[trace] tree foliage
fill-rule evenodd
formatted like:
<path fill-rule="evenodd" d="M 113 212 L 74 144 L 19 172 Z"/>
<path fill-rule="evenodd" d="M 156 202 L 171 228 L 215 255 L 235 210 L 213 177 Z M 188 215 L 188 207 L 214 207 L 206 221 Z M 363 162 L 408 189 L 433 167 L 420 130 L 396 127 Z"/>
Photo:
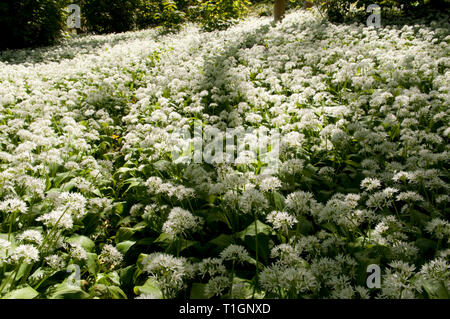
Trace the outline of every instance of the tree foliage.
<path fill-rule="evenodd" d="M 2 0 L 0 3 L 0 26 L 1 30 L 5 31 L 0 42 L 0 49 L 12 49 L 40 45 L 48 45 L 54 43 L 63 27 L 66 14 L 63 8 L 67 4 L 67 0 Z"/>
<path fill-rule="evenodd" d="M 206 1 L 199 1 L 199 12 L 200 20 L 205 30 L 223 29 L 227 27 L 235 21 L 243 16 L 247 13 L 248 7 L 251 3 L 247 0 L 208 0 Z"/>

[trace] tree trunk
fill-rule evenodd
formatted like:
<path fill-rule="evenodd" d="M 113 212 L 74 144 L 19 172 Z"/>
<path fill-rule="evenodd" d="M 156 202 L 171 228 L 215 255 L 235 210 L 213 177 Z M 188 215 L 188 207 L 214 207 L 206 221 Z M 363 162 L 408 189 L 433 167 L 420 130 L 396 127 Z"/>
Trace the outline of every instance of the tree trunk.
<path fill-rule="evenodd" d="M 285 13 L 285 0 L 275 0 L 274 11 L 274 21 L 277 22 L 281 21 L 284 17 Z"/>

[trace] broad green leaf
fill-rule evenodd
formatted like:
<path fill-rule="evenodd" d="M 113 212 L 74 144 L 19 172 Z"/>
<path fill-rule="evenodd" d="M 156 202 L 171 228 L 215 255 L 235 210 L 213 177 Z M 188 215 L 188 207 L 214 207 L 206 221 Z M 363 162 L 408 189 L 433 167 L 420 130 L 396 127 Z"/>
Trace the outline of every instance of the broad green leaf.
<path fill-rule="evenodd" d="M 190 298 L 193 299 L 209 299 L 214 296 L 207 294 L 205 288 L 206 288 L 206 284 L 200 283 L 193 283 L 191 287 L 190 294 Z"/>
<path fill-rule="evenodd" d="M 33 299 L 39 295 L 39 293 L 31 287 L 27 285 L 26 287 L 14 290 L 2 297 L 2 299 Z"/>
<path fill-rule="evenodd" d="M 115 271 L 108 273 L 100 273 L 98 274 L 96 279 L 96 283 L 103 284 L 108 286 L 112 284 L 115 285 L 120 286 L 120 279 L 119 274 Z"/>
<path fill-rule="evenodd" d="M 255 237 L 256 233 L 257 230 L 258 234 L 263 234 L 268 235 L 271 233 L 272 229 L 271 227 L 257 220 L 256 223 L 256 230 L 255 228 L 255 222 L 253 222 L 244 230 L 238 233 L 238 237 L 244 240 L 246 236 L 251 236 Z"/>
<path fill-rule="evenodd" d="M 151 295 L 154 299 L 162 299 L 163 295 L 161 290 L 158 284 L 154 278 L 150 278 L 141 286 L 135 286 L 133 290 L 136 295 L 147 294 Z"/>
<path fill-rule="evenodd" d="M 30 271 L 30 268 L 34 265 L 32 264 L 22 263 L 20 266 L 18 272 L 17 270 L 17 275 L 15 275 L 16 282 L 17 281 L 18 281 L 26 274 Z"/>
<path fill-rule="evenodd" d="M 93 274 L 94 276 L 98 271 L 98 256 L 97 254 L 88 252 L 87 255 L 86 263 L 89 273 Z"/>
<path fill-rule="evenodd" d="M 63 282 L 52 287 L 52 292 L 48 297 L 48 299 L 86 299 L 90 298 L 90 295 L 77 286 L 68 284 L 67 282 Z"/>
<path fill-rule="evenodd" d="M 273 191 L 273 196 L 276 209 L 280 211 L 281 211 L 284 209 L 285 205 L 285 197 L 280 193 L 275 191 L 274 193 Z"/>
<path fill-rule="evenodd" d="M 109 286 L 107 287 L 108 293 L 108 297 L 112 299 L 128 299 L 126 295 L 123 291 L 122 289 L 121 289 L 117 286 Z"/>
<path fill-rule="evenodd" d="M 209 241 L 209 243 L 213 244 L 219 248 L 221 250 L 225 249 L 227 247 L 234 242 L 233 237 L 232 235 L 222 234 L 219 235 L 219 236 Z"/>
<path fill-rule="evenodd" d="M 136 264 L 139 270 L 143 271 L 145 267 L 146 258 L 147 259 L 149 255 L 141 253 L 138 257 Z"/>
<path fill-rule="evenodd" d="M 154 240 L 154 243 L 161 245 L 163 248 L 167 247 L 174 242 L 175 237 L 171 235 L 166 233 L 161 233 L 159 237 Z"/>
<path fill-rule="evenodd" d="M 122 242 L 116 245 L 116 247 L 121 253 L 125 255 L 130 248 L 137 242 L 133 241 L 124 241 L 126 242 Z"/>
<path fill-rule="evenodd" d="M 95 247 L 95 243 L 89 238 L 85 236 L 81 235 L 74 235 L 72 236 L 66 240 L 67 243 L 80 244 L 82 248 L 84 248 L 87 252 L 91 252 Z"/>
<path fill-rule="evenodd" d="M 89 213 L 85 215 L 82 221 L 84 226 L 84 233 L 86 234 L 90 234 L 94 233 L 101 222 L 101 214 L 97 213 Z"/>
<path fill-rule="evenodd" d="M 128 227 L 120 227 L 116 235 L 115 241 L 118 243 L 126 241 L 132 237 L 136 231 L 135 229 Z"/>
<path fill-rule="evenodd" d="M 131 284 L 133 280 L 133 275 L 136 269 L 135 265 L 130 265 L 129 267 L 123 268 L 119 270 L 120 281 L 122 285 L 120 286 L 127 286 Z"/>
<path fill-rule="evenodd" d="M 439 280 L 426 280 L 428 281 L 423 281 L 422 284 L 425 290 L 431 299 L 448 299 L 450 298 L 450 294 L 445 285 L 443 281 Z"/>

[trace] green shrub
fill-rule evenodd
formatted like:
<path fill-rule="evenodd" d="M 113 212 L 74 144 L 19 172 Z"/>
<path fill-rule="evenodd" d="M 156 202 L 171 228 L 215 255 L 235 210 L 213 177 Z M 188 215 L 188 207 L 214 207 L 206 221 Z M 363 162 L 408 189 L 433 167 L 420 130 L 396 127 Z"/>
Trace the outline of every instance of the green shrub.
<path fill-rule="evenodd" d="M 132 30 L 135 26 L 135 14 L 134 12 L 137 6 L 138 0 L 84 0 L 82 3 L 82 14 L 87 30 L 99 33 L 103 33 L 122 32 Z"/>
<path fill-rule="evenodd" d="M 189 1 L 159 0 L 139 0 L 135 14 L 137 28 L 140 29 L 160 25 L 170 28 L 178 26 L 185 21 L 186 14 L 182 11 L 187 10 Z"/>
<path fill-rule="evenodd" d="M 223 29 L 229 26 L 239 19 L 243 17 L 248 11 L 248 7 L 251 3 L 247 0 L 208 0 L 206 1 L 201 1 L 198 7 L 199 11 L 199 18 L 202 25 L 205 30 L 209 31 L 217 29 Z"/>
<path fill-rule="evenodd" d="M 2 0 L 0 3 L 0 26 L 1 30 L 5 31 L 0 42 L 0 49 L 12 49 L 32 46 L 47 45 L 54 43 L 60 34 L 65 22 L 66 14 L 62 7 L 67 6 L 67 0 Z"/>

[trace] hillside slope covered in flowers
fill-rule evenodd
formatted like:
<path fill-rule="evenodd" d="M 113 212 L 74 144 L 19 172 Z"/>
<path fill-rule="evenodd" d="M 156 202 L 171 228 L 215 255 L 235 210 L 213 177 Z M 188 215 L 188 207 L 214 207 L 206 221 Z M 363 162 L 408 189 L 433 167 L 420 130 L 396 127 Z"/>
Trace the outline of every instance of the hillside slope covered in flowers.
<path fill-rule="evenodd" d="M 449 141 L 450 25 L 446 16 L 426 25 L 417 20 L 409 25 L 376 29 L 357 24 L 337 25 L 324 22 L 311 13 L 300 11 L 289 14 L 283 22 L 274 27 L 267 18 L 251 18 L 225 31 L 205 33 L 190 25 L 175 35 L 163 35 L 154 30 L 103 36 L 81 37 L 54 48 L 0 53 L 0 295 L 4 298 L 265 298 L 447 298 L 450 290 L 449 251 Z M 198 139 L 179 135 L 181 127 L 194 132 L 194 123 L 199 123 L 203 132 L 255 129 L 280 133 L 278 158 L 274 158 L 276 169 L 269 174 L 260 158 L 249 156 L 258 142 L 253 132 L 246 135 L 247 149 L 232 163 L 212 163 L 175 160 L 181 144 L 195 145 Z M 368 265 L 379 265 L 381 272 L 381 286 L 370 288 L 366 285 Z"/>

